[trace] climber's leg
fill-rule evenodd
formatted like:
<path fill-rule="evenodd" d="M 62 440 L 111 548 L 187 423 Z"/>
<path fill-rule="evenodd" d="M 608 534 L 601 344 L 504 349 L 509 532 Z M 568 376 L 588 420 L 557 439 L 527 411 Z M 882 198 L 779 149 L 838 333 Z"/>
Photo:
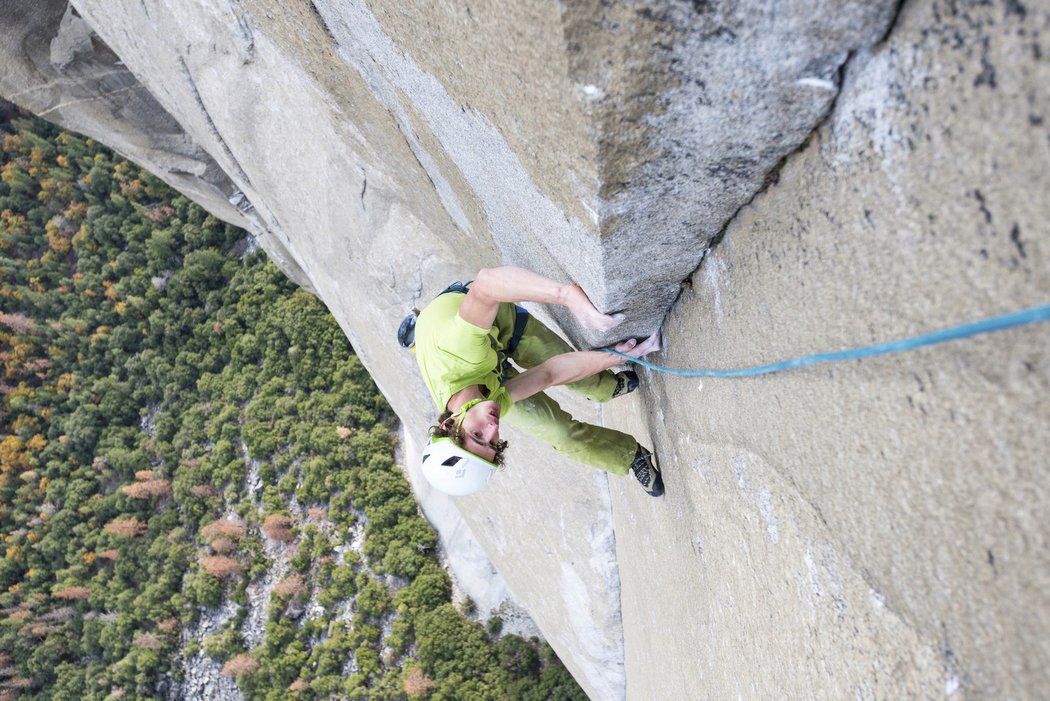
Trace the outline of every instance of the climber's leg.
<path fill-rule="evenodd" d="M 509 424 L 550 445 L 559 453 L 569 458 L 619 476 L 626 475 L 637 453 L 639 447 L 635 438 L 623 432 L 578 421 L 566 412 L 552 399 L 542 392 L 513 404 L 505 419 Z"/>

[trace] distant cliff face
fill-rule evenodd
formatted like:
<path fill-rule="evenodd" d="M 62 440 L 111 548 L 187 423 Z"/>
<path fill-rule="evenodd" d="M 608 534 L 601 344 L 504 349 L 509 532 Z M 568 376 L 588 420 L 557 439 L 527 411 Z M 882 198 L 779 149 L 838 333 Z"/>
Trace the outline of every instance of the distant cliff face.
<path fill-rule="evenodd" d="M 143 164 L 226 220 L 250 229 L 283 270 L 326 302 L 405 424 L 408 469 L 433 412 L 411 356 L 396 348 L 394 332 L 404 312 L 485 265 L 514 264 L 582 284 L 600 308 L 628 312 L 627 334 L 665 330 L 669 365 L 732 367 L 903 336 L 1049 300 L 1050 78 L 1047 2 L 825 2 L 397 3 L 384 0 L 175 2 L 18 0 L 5 7 L 0 94 L 46 117 L 95 137 Z M 918 353 L 749 380 L 685 380 L 647 374 L 643 391 L 603 409 L 569 401 L 575 413 L 629 430 L 656 446 L 665 467 L 668 495 L 650 501 L 629 480 L 605 479 L 515 434 L 509 469 L 482 494 L 452 503 L 414 480 L 423 504 L 441 518 L 450 541 L 481 548 L 594 699 L 804 696 L 819 688 L 828 696 L 1031 696 L 1050 684 L 1047 536 L 1050 360 L 1045 329 L 1035 328 Z M 604 342 L 566 324 L 564 332 L 582 345 Z"/>

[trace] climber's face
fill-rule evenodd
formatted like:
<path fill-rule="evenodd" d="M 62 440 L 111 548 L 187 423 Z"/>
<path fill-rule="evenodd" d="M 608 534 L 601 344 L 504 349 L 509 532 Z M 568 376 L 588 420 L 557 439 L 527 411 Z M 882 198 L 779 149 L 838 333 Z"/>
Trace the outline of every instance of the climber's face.
<path fill-rule="evenodd" d="M 499 434 L 500 412 L 498 403 L 490 400 L 485 400 L 471 406 L 464 415 L 459 425 L 459 432 L 462 447 L 480 457 L 486 460 L 493 461 L 499 448 Z"/>

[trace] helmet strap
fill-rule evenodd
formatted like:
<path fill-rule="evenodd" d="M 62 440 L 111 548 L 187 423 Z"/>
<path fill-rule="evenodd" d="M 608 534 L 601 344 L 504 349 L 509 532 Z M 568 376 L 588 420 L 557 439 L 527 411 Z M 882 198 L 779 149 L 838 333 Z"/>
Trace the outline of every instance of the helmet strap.
<path fill-rule="evenodd" d="M 455 419 L 456 431 L 458 432 L 464 418 L 466 414 L 472 407 L 485 400 L 479 397 L 468 401 L 461 406 L 451 417 Z"/>

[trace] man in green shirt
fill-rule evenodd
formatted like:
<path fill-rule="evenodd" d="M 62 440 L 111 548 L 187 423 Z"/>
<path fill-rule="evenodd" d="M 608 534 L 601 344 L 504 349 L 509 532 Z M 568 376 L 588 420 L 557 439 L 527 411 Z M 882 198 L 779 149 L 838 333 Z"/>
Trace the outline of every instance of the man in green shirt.
<path fill-rule="evenodd" d="M 623 321 L 623 315 L 604 315 L 596 309 L 579 286 L 558 283 L 524 269 L 505 267 L 481 270 L 471 285 L 443 292 L 420 313 L 415 326 L 415 350 L 423 378 L 441 415 L 423 452 L 423 473 L 436 488 L 455 495 L 472 493 L 483 486 L 500 463 L 507 444 L 499 438 L 500 419 L 553 446 L 561 454 L 619 476 L 632 473 L 652 497 L 663 494 L 662 476 L 651 452 L 626 433 L 576 421 L 543 391 L 559 384 L 601 403 L 634 389 L 638 379 L 631 373 L 612 374 L 609 369 L 623 362 L 618 356 L 602 351 L 574 351 L 567 343 L 514 303 L 524 301 L 564 305 L 586 329 L 608 331 Z M 639 343 L 631 338 L 615 348 L 636 358 L 661 348 L 658 333 Z M 512 360 L 525 371 L 518 373 L 507 361 Z"/>

